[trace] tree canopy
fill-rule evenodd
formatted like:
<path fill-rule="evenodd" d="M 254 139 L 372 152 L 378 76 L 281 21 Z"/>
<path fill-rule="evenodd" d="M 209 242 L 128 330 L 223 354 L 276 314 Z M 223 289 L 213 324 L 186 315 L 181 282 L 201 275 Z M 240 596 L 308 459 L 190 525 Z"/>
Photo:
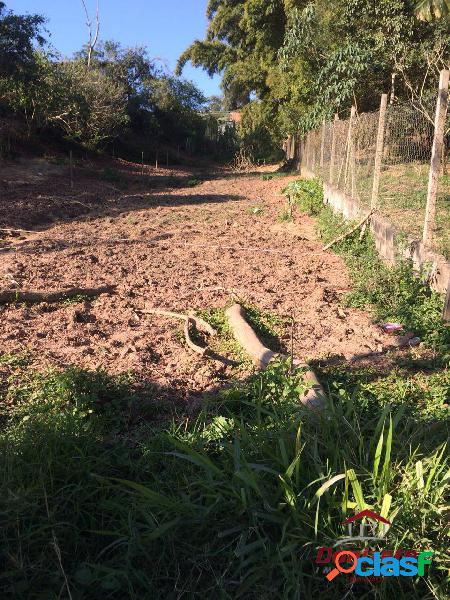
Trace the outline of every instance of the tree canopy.
<path fill-rule="evenodd" d="M 140 155 L 142 148 L 159 141 L 180 142 L 190 138 L 190 147 L 195 147 L 195 140 L 201 140 L 207 126 L 200 113 L 207 100 L 193 83 L 162 71 L 145 47 L 124 48 L 117 42 L 109 40 L 98 42 L 94 48 L 85 46 L 70 59 L 60 57 L 47 48 L 44 29 L 45 17 L 38 15 L 18 15 L 7 9 L 4 2 L 0 2 L 0 112 L 14 117 L 25 124 L 28 135 L 50 130 L 56 135 L 92 148 L 101 148 L 115 140 L 125 149 Z"/>
<path fill-rule="evenodd" d="M 390 92 L 393 98 L 406 99 L 423 84 L 424 78 L 431 84 L 430 72 L 436 79 L 438 69 L 449 64 L 449 21 L 445 17 L 448 0 L 420 0 L 418 4 L 411 0 L 245 0 L 210 0 L 207 9 L 209 23 L 204 39 L 195 41 L 180 57 L 178 67 L 179 74 L 187 62 L 203 67 L 209 74 L 222 73 L 222 85 L 225 97 L 233 108 L 242 108 L 244 113 L 243 127 L 249 135 L 257 128 L 277 140 L 299 129 L 307 130 L 334 112 L 346 112 L 353 103 L 360 110 L 371 110 L 378 106 L 381 93 Z M 426 10 L 426 4 L 430 7 L 431 15 L 444 17 L 421 20 L 416 15 Z"/>

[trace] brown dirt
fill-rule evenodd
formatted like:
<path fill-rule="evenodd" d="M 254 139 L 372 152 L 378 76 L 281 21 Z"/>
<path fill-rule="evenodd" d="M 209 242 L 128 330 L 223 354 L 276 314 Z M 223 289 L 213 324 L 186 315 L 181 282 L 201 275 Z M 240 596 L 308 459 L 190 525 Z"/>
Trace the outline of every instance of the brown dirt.
<path fill-rule="evenodd" d="M 14 175 L 2 172 L 2 193 L 0 203 L 0 227 L 41 226 L 36 233 L 4 238 L 0 256 L 0 288 L 19 286 L 24 289 L 43 290 L 118 284 L 115 295 L 103 295 L 92 301 L 73 304 L 12 305 L 1 308 L 0 353 L 31 351 L 42 365 L 76 365 L 87 368 L 103 368 L 112 373 L 134 370 L 141 377 L 184 398 L 199 394 L 231 376 L 232 368 L 194 354 L 184 345 L 179 321 L 159 316 L 137 315 L 135 310 L 147 306 L 179 311 L 225 306 L 231 297 L 224 288 L 233 289 L 261 310 L 284 316 L 294 313 L 298 324 L 294 353 L 302 360 L 340 354 L 347 358 L 379 348 L 382 336 L 367 314 L 356 310 L 338 310 L 340 300 L 350 286 L 343 261 L 331 252 L 322 252 L 322 244 L 315 238 L 313 221 L 306 215 L 296 214 L 295 223 L 276 223 L 285 202 L 279 191 L 291 177 L 263 181 L 260 174 L 236 175 L 224 171 L 212 174 L 196 187 L 185 187 L 188 179 L 205 175 L 185 170 L 155 172 L 147 169 L 143 178 L 133 171 L 133 166 L 121 163 L 120 168 L 127 170 L 126 190 L 114 190 L 93 172 L 78 173 L 74 191 L 69 188 L 65 169 L 40 176 L 42 181 L 24 177 L 14 186 Z M 287 325 L 283 341 L 288 342 L 290 333 Z M 56 217 L 62 222 L 48 225 Z M 88 207 L 74 204 L 74 198 Z M 28 205 L 29 215 L 22 212 Z"/>

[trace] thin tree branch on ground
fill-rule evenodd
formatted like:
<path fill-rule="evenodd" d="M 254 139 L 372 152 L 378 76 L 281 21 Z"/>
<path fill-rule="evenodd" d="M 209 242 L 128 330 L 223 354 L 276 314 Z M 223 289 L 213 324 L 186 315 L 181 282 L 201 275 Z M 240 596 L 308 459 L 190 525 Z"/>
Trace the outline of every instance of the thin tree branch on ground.
<path fill-rule="evenodd" d="M 83 288 L 75 287 L 60 291 L 47 291 L 43 292 L 26 290 L 8 290 L 0 291 L 0 304 L 5 304 L 22 302 L 29 303 L 54 303 L 77 297 L 84 297 L 91 298 L 106 293 L 113 293 L 117 286 L 115 285 L 105 285 L 94 288 Z"/>
<path fill-rule="evenodd" d="M 351 235 L 361 227 L 366 224 L 371 217 L 374 211 L 370 211 L 366 216 L 353 227 L 351 229 L 335 238 L 333 240 L 323 247 L 324 252 L 329 249 L 329 248 Z"/>

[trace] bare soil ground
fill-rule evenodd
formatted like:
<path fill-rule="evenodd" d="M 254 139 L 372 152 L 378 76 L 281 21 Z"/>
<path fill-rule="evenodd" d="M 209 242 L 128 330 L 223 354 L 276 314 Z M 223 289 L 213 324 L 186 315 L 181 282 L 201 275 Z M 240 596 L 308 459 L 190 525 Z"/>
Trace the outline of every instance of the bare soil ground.
<path fill-rule="evenodd" d="M 236 375 L 232 367 L 193 354 L 184 343 L 179 322 L 165 317 L 136 314 L 136 309 L 152 306 L 182 312 L 224 306 L 230 301 L 230 288 L 259 309 L 283 316 L 296 316 L 295 355 L 303 359 L 340 355 L 347 359 L 375 350 L 383 343 L 382 335 L 366 313 L 355 310 L 338 310 L 343 295 L 350 289 L 344 261 L 331 252 L 323 252 L 321 242 L 316 238 L 313 220 L 298 213 L 293 224 L 276 222 L 285 202 L 279 191 L 293 177 L 277 177 L 265 182 L 259 173 L 238 176 L 225 170 L 208 173 L 187 169 L 149 169 L 141 177 L 138 166 L 116 161 L 115 168 L 121 172 L 119 184 L 102 181 L 100 169 L 77 169 L 74 190 L 70 189 L 66 165 L 36 169 L 9 167 L 0 172 L 0 227 L 25 228 L 35 232 L 3 232 L 0 242 L 0 289 L 23 289 L 44 290 L 117 284 L 116 293 L 85 302 L 29 305 L 18 304 L 1 307 L 0 353 L 31 352 L 41 367 L 51 365 L 106 369 L 110 374 L 134 370 L 141 379 L 158 385 L 175 398 L 189 399 Z M 287 322 L 281 341 L 289 345 L 290 328 Z M 203 180 L 192 188 L 194 178 Z"/>

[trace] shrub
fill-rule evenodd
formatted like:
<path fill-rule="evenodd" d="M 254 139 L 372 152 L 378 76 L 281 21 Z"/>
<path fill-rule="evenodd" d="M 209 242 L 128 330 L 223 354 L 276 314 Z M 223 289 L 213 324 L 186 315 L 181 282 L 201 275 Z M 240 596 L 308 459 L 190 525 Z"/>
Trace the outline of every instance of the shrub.
<path fill-rule="evenodd" d="M 288 184 L 281 192 L 293 201 L 303 211 L 312 216 L 316 216 L 320 214 L 323 209 L 323 189 L 321 183 L 317 180 L 308 180 L 298 179 Z"/>

